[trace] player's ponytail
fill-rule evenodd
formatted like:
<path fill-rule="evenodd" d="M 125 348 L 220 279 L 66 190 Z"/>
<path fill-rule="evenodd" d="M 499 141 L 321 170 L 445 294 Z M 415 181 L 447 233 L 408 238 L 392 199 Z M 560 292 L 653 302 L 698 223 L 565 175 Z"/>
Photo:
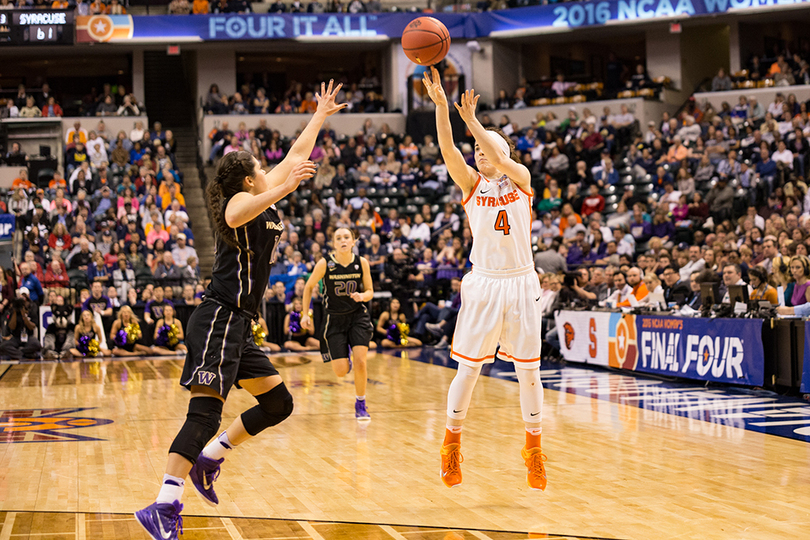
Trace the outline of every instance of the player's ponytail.
<path fill-rule="evenodd" d="M 209 184 L 207 192 L 209 216 L 216 233 L 228 244 L 234 247 L 239 247 L 244 249 L 237 240 L 234 230 L 228 225 L 225 219 L 225 210 L 224 205 L 226 200 L 239 192 L 243 191 L 243 182 L 246 177 L 254 177 L 254 166 L 252 154 L 244 151 L 227 153 L 220 161 L 215 178 Z"/>
<path fill-rule="evenodd" d="M 516 148 L 514 143 L 511 138 L 504 133 L 500 128 L 496 127 L 488 127 L 486 131 L 491 131 L 501 136 L 507 143 L 509 147 L 510 157 L 514 162 L 521 163 L 516 152 Z"/>

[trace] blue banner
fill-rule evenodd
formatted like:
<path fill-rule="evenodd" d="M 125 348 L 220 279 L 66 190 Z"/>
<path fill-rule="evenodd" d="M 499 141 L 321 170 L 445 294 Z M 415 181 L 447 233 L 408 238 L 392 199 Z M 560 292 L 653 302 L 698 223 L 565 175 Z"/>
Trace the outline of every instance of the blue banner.
<path fill-rule="evenodd" d="M 15 231 L 16 217 L 12 214 L 0 214 L 0 240 L 11 240 Z"/>
<path fill-rule="evenodd" d="M 247 40 L 319 38 L 336 40 L 357 38 L 366 39 L 400 37 L 407 24 L 420 15 L 412 13 L 346 14 L 284 14 L 238 14 L 202 15 L 185 17 L 169 16 L 133 16 L 134 29 L 133 38 L 138 39 L 175 37 L 180 38 L 198 37 L 204 41 L 215 40 Z M 448 14 L 440 16 L 452 38 L 470 37 L 466 31 L 467 15 Z"/>
<path fill-rule="evenodd" d="M 452 38 L 474 39 L 490 36 L 497 37 L 499 33 L 538 34 L 586 27 L 681 19 L 698 16 L 711 16 L 732 12 L 770 11 L 810 4 L 810 0 L 589 0 L 479 13 L 453 14 L 430 14 L 446 24 Z M 111 36 L 105 32 L 86 41 L 163 40 L 173 39 L 230 40 L 301 39 L 311 38 L 324 40 L 389 38 L 397 39 L 410 21 L 424 14 L 414 13 L 389 13 L 333 14 L 284 13 L 280 14 L 219 14 L 184 16 L 139 16 L 125 17 L 133 26 L 130 38 Z M 86 40 L 80 35 L 79 42 Z"/>
<path fill-rule="evenodd" d="M 804 356 L 803 361 L 802 376 L 800 390 L 803 393 L 810 393 L 810 322 L 805 322 Z"/>
<path fill-rule="evenodd" d="M 759 386 L 764 383 L 764 355 L 761 332 L 762 319 L 696 319 L 664 317 L 636 316 L 637 358 L 633 369 L 637 371 L 709 381 Z"/>

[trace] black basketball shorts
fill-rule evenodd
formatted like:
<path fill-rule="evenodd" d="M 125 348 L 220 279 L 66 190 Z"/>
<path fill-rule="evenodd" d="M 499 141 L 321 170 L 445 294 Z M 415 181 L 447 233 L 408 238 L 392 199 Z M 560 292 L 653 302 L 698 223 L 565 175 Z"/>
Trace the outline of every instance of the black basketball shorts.
<path fill-rule="evenodd" d="M 320 349 L 325 362 L 337 359 L 349 358 L 350 347 L 363 346 L 367 347 L 373 336 L 373 327 L 367 307 L 364 305 L 351 313 L 326 313 L 323 334 L 320 340 Z"/>
<path fill-rule="evenodd" d="M 187 388 L 197 385 L 210 387 L 225 399 L 232 386 L 239 381 L 270 376 L 279 374 L 268 357 L 255 343 L 252 331 L 252 322 L 247 316 L 230 310 L 226 307 L 211 300 L 205 300 L 193 312 L 188 322 L 185 343 L 188 350 L 181 380 L 181 385 Z"/>

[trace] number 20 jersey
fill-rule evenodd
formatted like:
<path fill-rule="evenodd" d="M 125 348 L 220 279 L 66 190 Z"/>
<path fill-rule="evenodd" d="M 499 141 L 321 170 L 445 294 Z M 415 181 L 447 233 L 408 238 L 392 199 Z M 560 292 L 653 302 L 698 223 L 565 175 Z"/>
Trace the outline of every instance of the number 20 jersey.
<path fill-rule="evenodd" d="M 491 181 L 478 172 L 478 179 L 473 189 L 463 202 L 473 237 L 470 259 L 474 267 L 489 270 L 507 270 L 523 268 L 533 264 L 531 241 L 531 213 L 532 195 L 523 190 L 513 181 L 505 176 Z"/>
<path fill-rule="evenodd" d="M 363 270 L 360 258 L 355 255 L 350 263 L 344 266 L 337 262 L 333 253 L 327 259 L 327 267 L 323 280 L 325 288 L 324 295 L 324 309 L 329 313 L 336 314 L 349 313 L 361 308 L 364 304 L 356 302 L 349 297 L 353 292 L 363 292 Z"/>

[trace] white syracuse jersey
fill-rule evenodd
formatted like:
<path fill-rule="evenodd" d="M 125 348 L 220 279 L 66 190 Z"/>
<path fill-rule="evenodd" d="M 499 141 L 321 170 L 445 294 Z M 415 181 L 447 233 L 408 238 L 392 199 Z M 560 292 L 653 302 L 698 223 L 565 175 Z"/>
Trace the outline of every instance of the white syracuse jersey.
<path fill-rule="evenodd" d="M 473 237 L 473 241 L 470 259 L 474 267 L 489 270 L 508 270 L 533 266 L 533 258 L 531 246 L 531 215 L 532 195 L 522 189 L 512 180 L 504 176 L 497 180 L 489 180 L 478 172 L 478 180 L 463 205 L 467 215 Z"/>

